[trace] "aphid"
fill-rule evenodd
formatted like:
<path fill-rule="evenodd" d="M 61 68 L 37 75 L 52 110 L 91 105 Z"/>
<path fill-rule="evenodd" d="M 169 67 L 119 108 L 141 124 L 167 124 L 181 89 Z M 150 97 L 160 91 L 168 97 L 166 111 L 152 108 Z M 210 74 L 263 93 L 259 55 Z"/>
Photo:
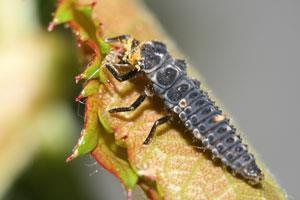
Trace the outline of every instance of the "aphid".
<path fill-rule="evenodd" d="M 106 39 L 106 42 L 120 42 L 123 46 L 123 51 L 113 51 L 107 55 L 104 61 L 104 65 L 118 81 L 123 81 L 128 80 L 141 73 L 148 78 L 151 83 L 153 93 L 161 98 L 169 111 L 168 115 L 156 120 L 143 144 L 148 144 L 153 136 L 155 131 L 158 126 L 167 122 L 176 117 L 179 118 L 195 138 L 201 141 L 205 149 L 210 150 L 215 158 L 219 158 L 223 164 L 231 169 L 234 174 L 239 174 L 251 184 L 258 184 L 263 178 L 263 174 L 257 165 L 254 156 L 248 152 L 247 147 L 236 134 L 236 130 L 229 124 L 229 120 L 224 117 L 219 109 L 204 91 L 200 90 L 200 82 L 187 76 L 186 70 L 187 66 L 184 60 L 174 59 L 167 50 L 165 44 L 157 41 L 148 41 L 142 42 L 135 39 L 128 35 L 123 35 Z M 133 111 L 150 95 L 145 91 L 129 107 L 120 107 L 109 110 L 110 113 Z M 129 66 L 133 68 L 131 71 L 121 74 L 116 69 L 117 65 L 118 67 Z"/>

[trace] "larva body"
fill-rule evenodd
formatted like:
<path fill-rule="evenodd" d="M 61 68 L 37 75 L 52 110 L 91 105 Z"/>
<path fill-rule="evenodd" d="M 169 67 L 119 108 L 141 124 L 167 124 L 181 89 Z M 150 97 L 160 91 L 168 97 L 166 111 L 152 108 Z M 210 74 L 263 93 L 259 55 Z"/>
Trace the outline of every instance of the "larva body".
<path fill-rule="evenodd" d="M 190 132 L 193 137 L 201 141 L 204 147 L 212 152 L 215 157 L 219 158 L 224 165 L 229 167 L 233 172 L 239 174 L 251 184 L 257 184 L 262 180 L 263 175 L 256 163 L 254 156 L 248 152 L 246 145 L 243 144 L 235 129 L 229 124 L 229 120 L 224 117 L 221 112 L 210 99 L 207 94 L 200 89 L 200 82 L 188 77 L 186 71 L 186 63 L 182 60 L 174 59 L 169 53 L 163 43 L 154 41 L 140 42 L 128 36 L 123 36 L 124 38 L 118 38 L 120 42 L 123 42 L 125 50 L 122 60 L 136 68 L 138 72 L 142 72 L 150 80 L 154 94 L 158 96 L 163 100 L 164 104 L 173 116 L 177 116 L 183 123 Z"/>

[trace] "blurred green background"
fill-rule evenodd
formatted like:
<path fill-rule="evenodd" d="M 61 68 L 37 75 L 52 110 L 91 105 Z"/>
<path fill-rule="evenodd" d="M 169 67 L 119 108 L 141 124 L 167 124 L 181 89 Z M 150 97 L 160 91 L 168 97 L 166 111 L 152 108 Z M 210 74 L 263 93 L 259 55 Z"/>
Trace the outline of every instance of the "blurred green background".
<path fill-rule="evenodd" d="M 84 105 L 73 102 L 75 98 L 79 93 L 81 85 L 75 85 L 74 77 L 82 70 L 81 56 L 71 31 L 61 26 L 51 33 L 47 32 L 48 23 L 52 20 L 51 13 L 55 10 L 56 0 L 14 0 L 8 1 L 0 0 L 0 81 L 1 101 L 0 108 L 1 112 L 0 121 L 0 199 L 9 200 L 29 200 L 92 199 L 125 199 L 122 187 L 114 177 L 97 165 L 89 155 L 67 164 L 65 160 L 78 139 L 83 121 L 83 115 Z"/>

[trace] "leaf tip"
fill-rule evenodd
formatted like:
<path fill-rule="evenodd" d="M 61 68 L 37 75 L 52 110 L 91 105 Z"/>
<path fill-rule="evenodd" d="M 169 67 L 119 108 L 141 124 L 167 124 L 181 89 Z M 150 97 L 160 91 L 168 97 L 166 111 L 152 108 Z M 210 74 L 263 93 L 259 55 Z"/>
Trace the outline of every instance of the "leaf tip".
<path fill-rule="evenodd" d="M 82 75 L 81 74 L 76 76 L 75 77 L 75 82 L 77 85 L 82 78 Z"/>
<path fill-rule="evenodd" d="M 67 163 L 78 157 L 79 153 L 78 155 L 78 150 L 77 149 L 73 151 L 71 155 L 66 158 L 65 162 Z"/>
<path fill-rule="evenodd" d="M 47 28 L 48 33 L 49 32 L 53 31 L 54 27 L 55 29 L 56 24 L 55 21 L 54 23 L 55 19 L 51 22 L 50 22 Z"/>

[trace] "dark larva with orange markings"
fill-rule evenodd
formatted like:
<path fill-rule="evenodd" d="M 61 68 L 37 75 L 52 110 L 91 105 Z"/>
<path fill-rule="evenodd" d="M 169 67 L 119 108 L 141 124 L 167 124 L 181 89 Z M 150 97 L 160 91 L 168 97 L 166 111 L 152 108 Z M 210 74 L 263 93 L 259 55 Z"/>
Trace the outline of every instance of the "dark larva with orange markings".
<path fill-rule="evenodd" d="M 229 167 L 233 172 L 240 175 L 251 184 L 258 184 L 263 178 L 263 174 L 257 165 L 254 156 L 248 152 L 247 148 L 236 134 L 236 130 L 229 124 L 229 120 L 225 118 L 220 110 L 209 97 L 207 93 L 201 90 L 201 86 L 200 82 L 187 76 L 186 70 L 187 66 L 184 60 L 174 59 L 167 50 L 165 44 L 155 41 L 149 41 L 141 42 L 127 35 L 123 35 L 106 39 L 107 42 L 120 42 L 123 46 L 123 51 L 113 51 L 104 59 L 104 65 L 112 74 L 117 80 L 122 81 L 128 80 L 138 74 L 142 74 L 150 80 L 152 93 L 161 98 L 169 112 L 169 114 L 155 121 L 153 126 L 144 142 L 145 145 L 149 143 L 155 132 L 156 127 L 177 117 L 182 121 L 185 126 L 196 139 L 200 140 L 205 148 L 211 151 L 214 157 L 219 158 L 224 165 Z M 129 107 L 124 107 L 114 108 L 108 111 L 111 113 L 133 111 L 150 95 L 146 91 L 138 97 Z M 115 67 L 130 66 L 134 68 L 126 73 L 120 74 Z"/>

